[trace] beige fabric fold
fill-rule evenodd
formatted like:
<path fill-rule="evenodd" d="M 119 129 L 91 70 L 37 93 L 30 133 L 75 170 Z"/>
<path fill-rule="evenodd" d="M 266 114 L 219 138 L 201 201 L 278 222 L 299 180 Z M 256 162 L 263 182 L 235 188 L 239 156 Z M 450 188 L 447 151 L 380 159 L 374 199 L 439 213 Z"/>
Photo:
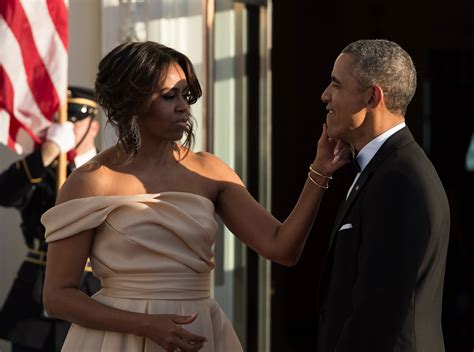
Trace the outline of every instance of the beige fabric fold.
<path fill-rule="evenodd" d="M 204 196 L 183 192 L 164 192 L 156 194 L 146 194 L 130 196 L 111 196 L 89 197 L 71 200 L 54 207 L 43 215 L 42 221 L 46 228 L 46 241 L 51 242 L 70 237 L 89 229 L 95 228 L 90 257 L 94 275 L 100 278 L 103 288 L 93 298 L 101 303 L 124 310 L 153 314 L 176 314 L 189 315 L 198 312 L 198 319 L 185 328 L 197 334 L 206 336 L 208 340 L 201 352 L 243 351 L 230 323 L 216 302 L 210 297 L 211 271 L 214 267 L 212 246 L 218 229 L 213 202 Z M 152 341 L 134 335 L 88 329 L 73 323 L 62 351 L 132 351 L 160 352 L 164 350 Z"/>

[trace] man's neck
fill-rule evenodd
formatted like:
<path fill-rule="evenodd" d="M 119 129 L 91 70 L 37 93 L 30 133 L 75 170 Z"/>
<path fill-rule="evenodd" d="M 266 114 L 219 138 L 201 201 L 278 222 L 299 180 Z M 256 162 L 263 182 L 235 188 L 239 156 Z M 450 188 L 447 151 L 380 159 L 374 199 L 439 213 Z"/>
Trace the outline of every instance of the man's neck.
<path fill-rule="evenodd" d="M 357 151 L 360 151 L 365 146 L 373 140 L 387 131 L 405 121 L 404 116 L 399 114 L 394 114 L 390 112 L 386 112 L 386 113 L 375 116 L 371 119 L 371 123 L 366 126 L 362 132 L 361 130 L 361 136 L 356 140 L 352 144 Z"/>

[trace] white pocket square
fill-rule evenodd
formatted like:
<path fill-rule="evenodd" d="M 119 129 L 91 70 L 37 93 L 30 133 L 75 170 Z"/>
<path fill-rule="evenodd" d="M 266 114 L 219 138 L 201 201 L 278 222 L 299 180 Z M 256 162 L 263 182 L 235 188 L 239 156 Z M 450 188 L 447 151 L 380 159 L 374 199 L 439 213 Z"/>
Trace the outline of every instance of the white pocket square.
<path fill-rule="evenodd" d="M 353 228 L 352 224 L 350 223 L 346 223 L 348 224 L 344 224 L 339 230 L 340 231 Z"/>

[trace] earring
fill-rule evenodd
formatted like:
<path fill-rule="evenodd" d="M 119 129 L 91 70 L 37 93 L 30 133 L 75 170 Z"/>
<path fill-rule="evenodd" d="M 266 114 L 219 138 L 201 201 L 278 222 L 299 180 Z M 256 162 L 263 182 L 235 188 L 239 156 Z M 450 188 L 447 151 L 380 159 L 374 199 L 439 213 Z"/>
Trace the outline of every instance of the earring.
<path fill-rule="evenodd" d="M 138 118 L 136 115 L 132 117 L 130 128 L 130 137 L 131 143 L 136 154 L 141 145 L 141 139 L 139 126 L 137 122 Z"/>

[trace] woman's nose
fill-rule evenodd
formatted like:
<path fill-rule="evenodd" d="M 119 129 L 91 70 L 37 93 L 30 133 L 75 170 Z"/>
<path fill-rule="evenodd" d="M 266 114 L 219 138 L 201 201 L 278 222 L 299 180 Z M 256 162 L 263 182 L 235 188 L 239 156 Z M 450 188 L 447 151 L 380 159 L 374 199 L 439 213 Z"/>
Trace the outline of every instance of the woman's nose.
<path fill-rule="evenodd" d="M 186 99 L 186 98 L 181 95 L 179 95 L 178 100 L 177 106 L 177 110 L 182 111 L 188 110 L 189 109 L 189 105 Z"/>

